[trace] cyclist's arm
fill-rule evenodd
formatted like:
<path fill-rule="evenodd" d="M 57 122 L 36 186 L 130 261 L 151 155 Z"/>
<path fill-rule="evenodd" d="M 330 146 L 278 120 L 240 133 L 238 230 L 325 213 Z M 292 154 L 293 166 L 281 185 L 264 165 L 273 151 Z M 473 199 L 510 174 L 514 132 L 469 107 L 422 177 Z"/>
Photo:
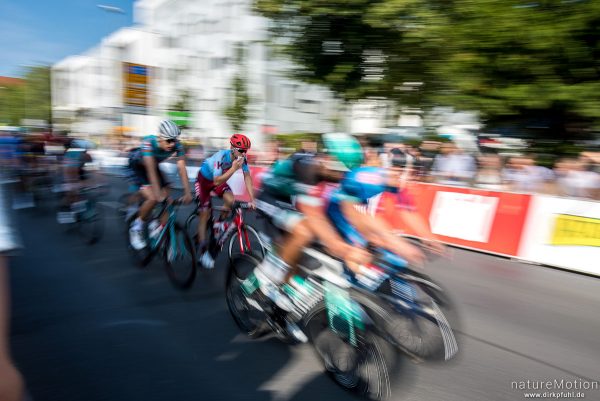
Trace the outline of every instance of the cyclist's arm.
<path fill-rule="evenodd" d="M 323 210 L 323 206 L 320 204 L 315 204 L 299 201 L 297 203 L 297 208 L 305 217 L 308 225 L 312 233 L 325 247 L 332 255 L 340 258 L 344 258 L 349 246 L 341 237 L 332 225 Z"/>
<path fill-rule="evenodd" d="M 220 185 L 224 183 L 229 180 L 236 170 L 232 167 L 223 174 L 217 177 L 215 177 L 213 181 L 216 186 Z"/>
<path fill-rule="evenodd" d="M 411 229 L 415 232 L 416 236 L 428 241 L 437 241 L 430 229 L 424 218 L 416 212 L 409 210 L 400 210 L 399 213 L 400 217 L 405 224 Z"/>
<path fill-rule="evenodd" d="M 187 174 L 186 163 L 185 164 L 185 159 L 182 155 L 177 161 L 177 165 L 181 182 L 183 186 L 184 190 L 184 194 L 190 194 L 191 192 L 189 182 L 189 178 Z"/>
<path fill-rule="evenodd" d="M 156 200 L 161 199 L 161 188 L 157 170 L 158 167 L 154 156 L 143 156 L 144 163 L 148 177 L 154 193 Z"/>
<path fill-rule="evenodd" d="M 242 167 L 242 162 L 241 162 L 237 160 L 233 161 L 232 165 L 229 170 L 226 171 L 226 172 L 219 176 L 214 177 L 213 181 L 216 186 L 220 185 L 224 183 L 230 179 L 231 177 L 236 171 L 238 169 Z"/>
<path fill-rule="evenodd" d="M 401 256 L 413 264 L 421 264 L 423 258 L 421 252 L 407 241 L 393 234 L 392 229 L 386 221 L 376 216 L 372 216 L 362 213 L 355 207 L 356 203 L 348 201 L 341 201 L 341 210 L 352 226 L 354 226 L 365 238 L 368 241 L 379 247 L 387 249 Z"/>
<path fill-rule="evenodd" d="M 254 194 L 253 181 L 251 176 L 249 172 L 244 172 L 244 180 L 247 191 L 249 195 L 251 203 L 252 201 L 253 203 L 255 199 Z"/>

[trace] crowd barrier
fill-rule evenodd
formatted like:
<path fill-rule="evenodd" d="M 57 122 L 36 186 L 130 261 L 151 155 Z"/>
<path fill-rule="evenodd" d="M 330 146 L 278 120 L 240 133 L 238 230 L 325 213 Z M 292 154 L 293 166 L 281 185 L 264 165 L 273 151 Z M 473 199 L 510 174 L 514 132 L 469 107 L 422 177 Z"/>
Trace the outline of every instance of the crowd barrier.
<path fill-rule="evenodd" d="M 429 223 L 431 230 L 440 241 L 455 246 L 567 269 L 600 276 L 600 202 L 532 194 L 525 194 L 423 183 L 413 183 L 407 190 L 414 200 L 417 212 Z M 385 194 L 371 207 L 397 229 L 408 235 L 416 235 L 402 221 L 394 196 L 390 194 Z M 247 199 L 241 174 L 232 177 L 229 183 L 235 193 Z M 256 188 L 260 187 L 263 166 L 251 169 Z"/>

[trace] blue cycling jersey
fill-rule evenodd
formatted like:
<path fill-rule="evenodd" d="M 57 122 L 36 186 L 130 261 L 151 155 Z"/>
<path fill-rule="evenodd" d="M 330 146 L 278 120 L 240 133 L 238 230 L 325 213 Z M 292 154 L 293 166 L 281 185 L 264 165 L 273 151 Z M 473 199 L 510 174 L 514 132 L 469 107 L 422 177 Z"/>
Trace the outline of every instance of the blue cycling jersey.
<path fill-rule="evenodd" d="M 360 167 L 347 173 L 341 183 L 340 187 L 342 194 L 355 198 L 357 202 L 365 204 L 373 197 L 384 192 L 396 192 L 396 188 L 391 188 L 387 186 L 387 173 L 384 169 L 376 167 Z"/>
<path fill-rule="evenodd" d="M 402 192 L 398 193 L 396 188 L 389 187 L 387 184 L 387 173 L 385 169 L 374 167 L 360 167 L 346 174 L 338 189 L 333 192 L 329 198 L 328 204 L 326 208 L 326 213 L 341 236 L 348 242 L 358 246 L 366 246 L 367 242 L 360 233 L 346 218 L 343 213 L 341 208 L 342 202 L 347 201 L 359 205 L 367 205 L 371 199 L 385 192 L 397 192 L 400 206 L 407 209 L 411 209 L 412 205 L 409 198 Z"/>
<path fill-rule="evenodd" d="M 232 150 L 222 150 L 217 152 L 213 155 L 204 161 L 200 169 L 201 174 L 208 180 L 213 181 L 215 177 L 221 176 L 221 175 L 232 167 Z M 242 165 L 242 171 L 245 173 L 249 173 L 250 171 L 246 160 L 245 159 Z"/>

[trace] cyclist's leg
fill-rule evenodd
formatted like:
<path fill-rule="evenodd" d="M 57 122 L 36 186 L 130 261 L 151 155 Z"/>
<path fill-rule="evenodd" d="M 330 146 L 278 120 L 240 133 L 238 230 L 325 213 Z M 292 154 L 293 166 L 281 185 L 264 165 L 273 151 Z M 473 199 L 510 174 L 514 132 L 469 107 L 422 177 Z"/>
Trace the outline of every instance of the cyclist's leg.
<path fill-rule="evenodd" d="M 147 222 L 148 219 L 151 212 L 158 202 L 158 200 L 155 196 L 144 165 L 137 165 L 134 170 L 136 176 L 140 184 L 140 192 L 145 199 L 139 210 L 139 219 L 143 222 Z M 156 165 L 156 172 L 158 176 L 162 195 L 165 196 L 163 189 L 169 185 L 159 168 Z"/>
<path fill-rule="evenodd" d="M 169 215 L 169 214 L 168 210 L 165 210 L 160 218 L 160 222 L 163 227 L 166 225 Z M 170 193 L 170 188 L 167 184 L 161 188 L 161 195 L 166 198 L 169 197 Z"/>
<path fill-rule="evenodd" d="M 224 209 L 220 214 L 219 220 L 224 220 L 230 215 L 231 209 L 235 200 L 234 194 L 231 189 L 227 183 L 223 183 L 223 184 L 216 186 L 213 190 L 217 196 L 223 199 L 224 203 L 223 205 Z"/>
<path fill-rule="evenodd" d="M 275 285 L 280 285 L 287 281 L 297 273 L 297 263 L 301 255 L 304 248 L 309 245 L 315 236 L 310 230 L 302 214 L 297 211 L 278 207 L 276 198 L 262 191 L 258 198 L 262 201 L 271 205 L 274 211 L 270 211 L 272 223 L 283 235 L 278 244 L 276 253 L 269 254 L 261 264 L 261 269 Z"/>
<path fill-rule="evenodd" d="M 213 182 L 203 177 L 199 171 L 195 185 L 195 189 L 198 205 L 198 228 L 197 226 L 198 255 L 201 256 L 206 250 L 207 246 L 206 229 L 211 212 L 211 191 L 214 186 Z"/>
<path fill-rule="evenodd" d="M 139 192 L 142 196 L 144 200 L 138 211 L 138 217 L 141 221 L 146 222 L 151 212 L 155 206 L 157 202 L 152 189 L 150 185 L 145 185 L 140 188 Z"/>

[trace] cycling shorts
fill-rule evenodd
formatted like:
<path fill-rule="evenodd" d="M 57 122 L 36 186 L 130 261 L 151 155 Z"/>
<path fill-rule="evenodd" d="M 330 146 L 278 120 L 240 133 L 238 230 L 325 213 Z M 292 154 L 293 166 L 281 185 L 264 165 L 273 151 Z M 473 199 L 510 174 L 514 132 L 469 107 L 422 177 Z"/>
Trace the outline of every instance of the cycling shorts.
<path fill-rule="evenodd" d="M 134 189 L 137 190 L 147 186 L 151 186 L 151 183 L 147 173 L 145 165 L 141 163 L 137 163 L 134 161 L 130 160 L 128 171 L 127 178 L 130 184 L 130 190 Z M 169 187 L 169 183 L 162 172 L 160 170 L 156 165 L 156 171 L 159 181 L 161 188 Z"/>
<path fill-rule="evenodd" d="M 199 171 L 196 179 L 195 186 L 195 191 L 198 201 L 198 207 L 200 211 L 210 210 L 211 206 L 211 192 L 214 192 L 218 197 L 222 198 L 226 192 L 233 192 L 229 186 L 226 182 L 219 185 L 215 185 L 213 181 L 208 179 L 202 175 L 203 174 Z"/>

